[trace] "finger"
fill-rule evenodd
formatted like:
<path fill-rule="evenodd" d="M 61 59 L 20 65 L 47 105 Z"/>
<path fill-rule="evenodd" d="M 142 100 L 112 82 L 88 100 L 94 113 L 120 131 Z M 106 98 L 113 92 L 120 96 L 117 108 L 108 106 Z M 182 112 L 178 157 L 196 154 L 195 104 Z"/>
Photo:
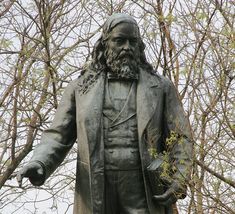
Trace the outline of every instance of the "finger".
<path fill-rule="evenodd" d="M 173 194 L 173 190 L 171 188 L 167 190 L 164 194 L 160 195 L 154 195 L 153 198 L 157 201 L 165 201 L 169 199 Z"/>
<path fill-rule="evenodd" d="M 159 204 L 164 206 L 168 206 L 172 204 L 176 203 L 177 199 L 174 195 L 171 195 L 169 199 L 165 201 L 160 201 L 158 202 Z"/>
<path fill-rule="evenodd" d="M 16 178 L 20 188 L 21 186 L 22 188 L 22 182 L 24 175 L 23 173 L 18 173 Z"/>

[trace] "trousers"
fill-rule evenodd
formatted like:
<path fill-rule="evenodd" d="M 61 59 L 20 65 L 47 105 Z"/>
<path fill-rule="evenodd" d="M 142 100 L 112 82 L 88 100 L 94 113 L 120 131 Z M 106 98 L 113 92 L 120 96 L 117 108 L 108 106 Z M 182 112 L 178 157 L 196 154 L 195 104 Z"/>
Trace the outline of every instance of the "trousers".
<path fill-rule="evenodd" d="M 149 214 L 145 193 L 143 177 L 141 170 L 107 170 L 105 173 L 105 214 Z"/>

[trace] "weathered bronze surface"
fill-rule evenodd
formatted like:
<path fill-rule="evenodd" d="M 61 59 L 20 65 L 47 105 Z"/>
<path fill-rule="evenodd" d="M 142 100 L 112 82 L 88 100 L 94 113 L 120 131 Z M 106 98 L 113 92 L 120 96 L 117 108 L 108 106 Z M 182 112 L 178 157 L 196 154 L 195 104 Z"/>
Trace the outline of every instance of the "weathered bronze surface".
<path fill-rule="evenodd" d="M 137 23 L 131 16 L 124 14 L 114 14 L 108 18 L 103 28 L 103 33 L 95 45 L 92 55 L 92 61 L 89 67 L 79 77 L 67 86 L 50 128 L 44 131 L 40 144 L 35 150 L 31 161 L 18 173 L 18 180 L 21 186 L 22 178 L 27 176 L 33 185 L 42 185 L 45 181 L 61 163 L 77 139 L 78 145 L 77 174 L 75 191 L 74 214 L 120 214 L 124 213 L 133 214 L 139 213 L 144 214 L 161 214 L 172 213 L 172 206 L 178 199 L 186 197 L 186 185 L 189 178 L 192 161 L 192 150 L 193 142 L 188 121 L 185 115 L 173 84 L 166 78 L 156 73 L 147 61 L 144 52 L 145 47 L 140 35 Z"/>

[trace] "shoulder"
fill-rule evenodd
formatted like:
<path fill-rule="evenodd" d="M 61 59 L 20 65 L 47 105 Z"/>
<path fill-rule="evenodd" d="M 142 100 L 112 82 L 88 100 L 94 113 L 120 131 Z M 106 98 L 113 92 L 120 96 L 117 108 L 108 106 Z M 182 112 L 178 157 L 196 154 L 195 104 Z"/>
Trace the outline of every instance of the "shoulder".
<path fill-rule="evenodd" d="M 80 94 L 86 94 L 98 80 L 99 78 L 104 77 L 105 73 L 104 74 L 103 70 L 98 70 L 100 71 L 90 68 L 92 67 L 87 67 L 82 71 L 80 76 L 72 83 L 76 88 Z"/>
<path fill-rule="evenodd" d="M 92 79 L 96 76 L 96 73 L 92 70 L 88 68 L 84 68 L 86 69 L 83 69 L 76 79 L 73 80 L 68 83 L 67 87 L 72 88 L 78 88 L 83 86 Z"/>
<path fill-rule="evenodd" d="M 65 90 L 70 91 L 76 90 L 75 89 L 77 86 L 79 79 L 77 78 L 69 82 L 65 89 Z"/>
<path fill-rule="evenodd" d="M 174 86 L 171 80 L 168 78 L 164 76 L 159 74 L 156 70 L 151 70 L 153 71 L 149 72 L 151 76 L 151 78 L 153 78 L 160 83 L 161 86 L 166 89 L 173 87 L 174 89 Z"/>

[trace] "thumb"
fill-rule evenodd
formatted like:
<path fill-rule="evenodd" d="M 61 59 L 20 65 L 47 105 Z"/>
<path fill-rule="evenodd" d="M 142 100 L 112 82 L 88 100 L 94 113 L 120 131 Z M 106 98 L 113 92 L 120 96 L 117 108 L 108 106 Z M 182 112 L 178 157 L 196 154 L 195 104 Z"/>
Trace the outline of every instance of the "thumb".
<path fill-rule="evenodd" d="M 165 201 L 169 199 L 173 194 L 173 191 L 170 187 L 166 192 L 161 195 L 154 195 L 153 198 L 157 201 Z"/>
<path fill-rule="evenodd" d="M 41 176 L 44 174 L 43 168 L 39 168 L 37 171 L 37 174 Z"/>
<path fill-rule="evenodd" d="M 23 169 L 21 170 L 20 171 L 17 175 L 16 178 L 20 188 L 21 186 L 22 188 L 22 181 L 25 176 L 25 172 Z"/>

